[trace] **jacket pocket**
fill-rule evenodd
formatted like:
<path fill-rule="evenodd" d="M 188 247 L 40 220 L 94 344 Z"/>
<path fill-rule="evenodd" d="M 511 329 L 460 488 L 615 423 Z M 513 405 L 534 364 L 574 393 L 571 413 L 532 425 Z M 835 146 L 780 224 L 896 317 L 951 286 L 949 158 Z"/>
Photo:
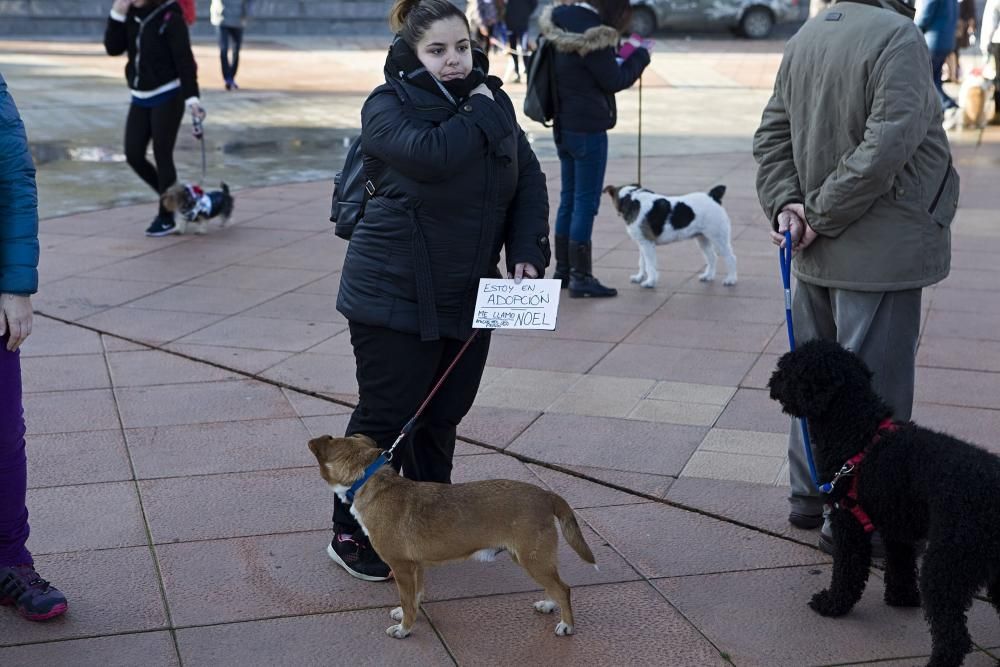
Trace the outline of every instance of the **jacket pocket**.
<path fill-rule="evenodd" d="M 943 227 L 950 226 L 958 206 L 960 186 L 960 180 L 957 172 L 949 162 L 946 172 L 940 183 L 928 208 L 928 212 L 936 223 Z"/>

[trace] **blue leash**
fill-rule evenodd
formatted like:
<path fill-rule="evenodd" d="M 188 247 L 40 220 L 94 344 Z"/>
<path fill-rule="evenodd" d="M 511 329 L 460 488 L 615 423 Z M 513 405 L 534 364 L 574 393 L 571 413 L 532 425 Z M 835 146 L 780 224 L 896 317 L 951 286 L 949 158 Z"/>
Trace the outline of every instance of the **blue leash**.
<path fill-rule="evenodd" d="M 795 351 L 795 341 L 791 305 L 791 277 L 792 243 L 790 231 L 785 231 L 785 248 L 779 248 L 779 260 L 784 291 L 786 326 L 790 350 Z M 822 493 L 830 493 L 833 488 L 832 484 L 820 484 L 817 473 L 812 453 L 807 423 L 805 419 L 799 418 L 801 428 L 805 453 L 811 477 L 816 488 Z"/>

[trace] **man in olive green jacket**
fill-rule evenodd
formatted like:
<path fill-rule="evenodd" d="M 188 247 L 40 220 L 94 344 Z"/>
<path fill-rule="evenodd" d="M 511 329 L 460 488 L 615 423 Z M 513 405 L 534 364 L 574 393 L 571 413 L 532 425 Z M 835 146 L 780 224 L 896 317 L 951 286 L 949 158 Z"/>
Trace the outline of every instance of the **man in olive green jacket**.
<path fill-rule="evenodd" d="M 793 233 L 793 272 L 798 280 L 792 301 L 796 340 L 833 339 L 858 354 L 874 372 L 874 386 L 901 420 L 911 417 L 916 347 L 919 328 L 921 288 L 946 278 L 950 267 L 950 225 L 958 204 L 959 184 L 942 124 L 941 106 L 930 75 L 929 56 L 923 36 L 913 22 L 914 8 L 897 0 L 841 0 L 808 21 L 788 43 L 770 99 L 754 139 L 758 197 L 772 226 L 771 239 L 782 246 L 786 229 Z M 797 425 L 793 423 L 789 445 L 792 524 L 812 529 L 822 524 L 822 500 L 810 478 Z"/>

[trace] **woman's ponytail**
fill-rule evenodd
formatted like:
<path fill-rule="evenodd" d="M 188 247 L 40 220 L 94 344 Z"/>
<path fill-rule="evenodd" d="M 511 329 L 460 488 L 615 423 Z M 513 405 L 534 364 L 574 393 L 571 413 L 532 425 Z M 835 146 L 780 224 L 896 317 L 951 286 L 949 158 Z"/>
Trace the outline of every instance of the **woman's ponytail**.
<path fill-rule="evenodd" d="M 392 31 L 399 34 L 406 43 L 413 49 L 430 26 L 437 21 L 454 17 L 458 18 L 468 27 L 468 20 L 464 13 L 449 0 L 395 0 L 389 14 L 389 24 Z"/>
<path fill-rule="evenodd" d="M 402 31 L 406 23 L 407 18 L 413 10 L 420 4 L 421 0 L 395 0 L 389 14 L 389 25 L 393 33 L 397 33 Z"/>

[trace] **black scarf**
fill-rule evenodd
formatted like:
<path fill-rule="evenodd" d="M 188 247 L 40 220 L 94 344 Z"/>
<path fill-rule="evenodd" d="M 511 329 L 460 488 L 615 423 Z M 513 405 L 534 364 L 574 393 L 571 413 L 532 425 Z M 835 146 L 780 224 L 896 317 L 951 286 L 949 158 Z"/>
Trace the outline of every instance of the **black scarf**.
<path fill-rule="evenodd" d="M 448 81 L 439 81 L 429 72 L 406 42 L 397 34 L 389 50 L 385 67 L 388 76 L 409 83 L 438 96 L 456 106 L 469 97 L 473 89 L 486 82 L 489 70 L 489 61 L 485 53 L 480 48 L 473 48 L 473 69 L 465 78 Z"/>

